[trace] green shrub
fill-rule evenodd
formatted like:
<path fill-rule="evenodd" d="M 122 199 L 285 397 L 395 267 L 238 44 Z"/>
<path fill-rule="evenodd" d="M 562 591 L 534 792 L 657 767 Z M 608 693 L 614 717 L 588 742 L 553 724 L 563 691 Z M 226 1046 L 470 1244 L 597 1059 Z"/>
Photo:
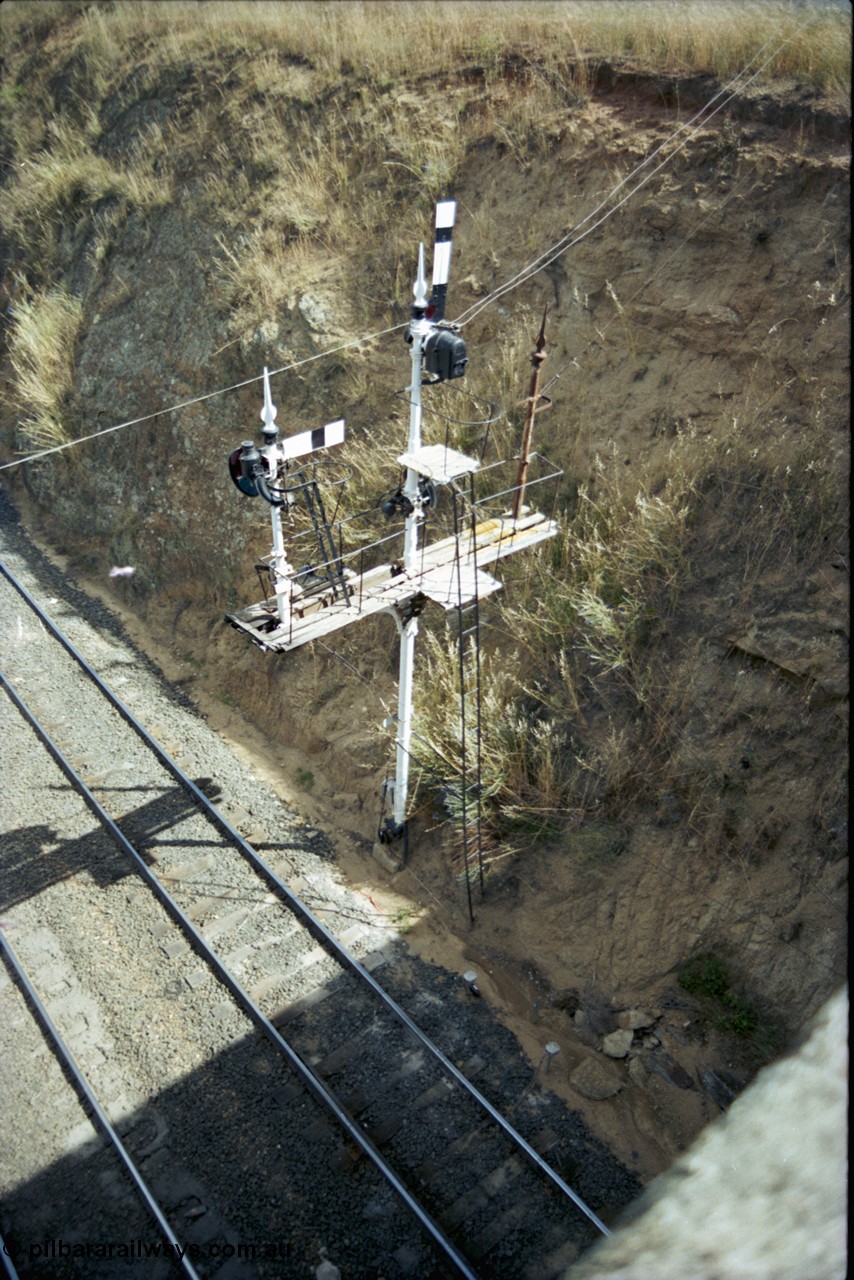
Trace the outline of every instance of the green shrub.
<path fill-rule="evenodd" d="M 728 991 L 722 995 L 721 1001 L 725 1009 L 718 1017 L 715 1024 L 718 1029 L 725 1032 L 730 1032 L 742 1038 L 751 1038 L 757 1029 L 758 1019 L 755 1009 L 740 997 Z"/>
<path fill-rule="evenodd" d="M 723 963 L 713 953 L 690 958 L 679 969 L 678 977 L 681 987 L 690 994 L 720 999 L 724 997 L 729 985 L 729 974 Z"/>
<path fill-rule="evenodd" d="M 719 1031 L 736 1035 L 744 1039 L 753 1039 L 760 1027 L 759 1015 L 753 1005 L 729 989 L 730 977 L 725 965 L 713 952 L 691 958 L 683 963 L 678 972 L 678 980 L 683 989 L 690 994 L 706 999 L 714 1006 L 710 1017 Z"/>

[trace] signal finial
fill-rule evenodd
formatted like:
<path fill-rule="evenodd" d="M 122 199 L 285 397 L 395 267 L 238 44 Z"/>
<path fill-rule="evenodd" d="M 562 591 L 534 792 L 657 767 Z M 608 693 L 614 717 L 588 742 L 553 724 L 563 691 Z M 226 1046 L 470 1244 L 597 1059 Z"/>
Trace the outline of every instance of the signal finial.
<path fill-rule="evenodd" d="M 277 408 L 272 401 L 268 370 L 265 365 L 263 374 L 264 388 L 264 403 L 260 415 L 263 425 L 263 432 L 271 434 L 277 433 L 278 429 L 275 423 L 275 419 L 277 412 Z"/>

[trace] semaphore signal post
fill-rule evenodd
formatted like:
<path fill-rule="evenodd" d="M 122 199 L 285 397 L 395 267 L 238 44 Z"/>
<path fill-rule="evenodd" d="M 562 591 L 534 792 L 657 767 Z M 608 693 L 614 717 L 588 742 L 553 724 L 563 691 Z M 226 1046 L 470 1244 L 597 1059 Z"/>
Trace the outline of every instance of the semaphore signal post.
<path fill-rule="evenodd" d="M 401 867 L 408 848 L 408 795 L 413 733 L 413 678 L 419 615 L 430 601 L 458 614 L 461 667 L 460 699 L 465 727 L 464 646 L 479 645 L 478 627 L 463 627 L 463 614 L 477 609 L 480 600 L 501 587 L 483 568 L 555 535 L 556 521 L 524 503 L 525 489 L 555 481 L 561 474 L 530 448 L 530 420 L 539 407 L 535 379 L 531 385 L 528 425 L 514 480 L 503 481 L 504 463 L 485 464 L 443 443 L 424 444 L 422 437 L 422 389 L 465 376 L 468 356 L 458 329 L 444 320 L 456 203 L 448 199 L 437 204 L 431 293 L 425 275 L 424 246 L 420 244 L 410 321 L 405 336 L 411 354 L 411 379 L 406 391 L 410 408 L 407 446 L 398 460 L 406 476 L 378 505 L 387 518 L 404 522 L 386 537 L 353 546 L 353 525 L 346 519 L 328 521 L 315 454 L 345 442 L 344 419 L 280 440 L 268 374 L 265 368 L 261 447 L 248 439 L 228 457 L 231 477 L 243 495 L 262 498 L 271 508 L 272 549 L 258 567 L 266 577 L 264 599 L 225 618 L 267 652 L 286 653 L 381 611 L 393 615 L 400 639 L 398 706 L 395 718 L 395 776 L 384 783 L 384 798 L 391 801 L 392 816 L 382 820 L 376 837 L 383 846 L 399 844 Z M 451 492 L 453 530 L 430 539 L 428 518 L 444 488 Z M 281 516 L 299 502 L 307 507 L 312 527 L 286 541 Z M 459 784 L 464 815 L 472 785 L 467 767 L 464 727 Z M 475 497 L 475 474 L 489 478 L 492 491 L 483 497 Z M 538 370 L 545 338 L 542 326 L 531 361 Z M 302 557 L 308 544 L 315 561 L 296 569 L 292 557 Z M 527 468 L 537 458 L 545 474 L 530 481 Z M 471 841 L 464 836 L 467 883 Z M 480 742 L 479 710 L 476 741 Z"/>

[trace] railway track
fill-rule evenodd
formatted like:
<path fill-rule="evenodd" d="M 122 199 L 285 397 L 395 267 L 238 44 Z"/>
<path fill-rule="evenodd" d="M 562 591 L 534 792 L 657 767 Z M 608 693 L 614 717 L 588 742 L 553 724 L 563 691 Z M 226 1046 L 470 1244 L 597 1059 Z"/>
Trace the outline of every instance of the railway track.
<path fill-rule="evenodd" d="M 132 1182 L 135 1172 L 148 1189 L 156 1236 L 172 1248 L 169 1266 L 199 1265 L 198 1275 L 303 1275 L 328 1246 L 346 1276 L 508 1276 L 539 1280 L 562 1274 L 586 1245 L 608 1228 L 544 1155 L 568 1162 L 558 1133 L 527 1114 L 525 1138 L 490 1100 L 503 1067 L 480 1052 L 476 1034 L 455 1037 L 452 1058 L 418 1024 L 442 1023 L 442 1000 L 420 988 L 417 966 L 356 901 L 336 937 L 324 919 L 341 919 L 309 872 L 296 871 L 286 849 L 266 861 L 215 806 L 210 779 L 193 779 L 163 751 L 9 570 L 4 566 L 0 598 L 5 624 L 4 739 L 67 810 L 68 831 L 51 830 L 37 858 L 31 856 L 36 831 L 24 832 L 2 868 L 4 913 L 51 893 L 50 912 L 76 911 L 81 924 L 80 955 L 58 968 L 81 1047 L 81 1082 L 119 1122 L 108 1139 Z M 13 964 L 15 981 L 49 1018 L 51 965 L 26 933 Z M 116 1042 L 133 1045 L 132 1057 L 149 1064 L 135 1088 L 148 1096 L 124 1100 L 113 1067 Z M 57 1049 L 78 1057 L 60 1016 L 53 1038 Z M 196 1261 L 178 1256 L 186 1241 L 196 1246 Z M 93 975 L 94 955 L 116 959 Z M 51 763 L 35 757 L 36 740 Z M 63 1274 L 35 1266 L 31 1274 Z M 532 1102 L 532 1086 L 517 1101 Z"/>

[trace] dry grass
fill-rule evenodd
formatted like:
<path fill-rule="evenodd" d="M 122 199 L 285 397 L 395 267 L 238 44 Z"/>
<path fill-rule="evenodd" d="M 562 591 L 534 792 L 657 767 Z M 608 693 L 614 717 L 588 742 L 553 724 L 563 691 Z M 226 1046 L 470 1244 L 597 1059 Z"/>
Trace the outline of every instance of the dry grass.
<path fill-rule="evenodd" d="M 598 459 L 591 489 L 579 488 L 574 517 L 566 517 L 562 535 L 521 566 L 508 563 L 503 575 L 509 582 L 493 624 L 485 630 L 483 776 L 488 831 L 487 862 L 572 816 L 622 817 L 634 802 L 666 797 L 712 843 L 731 806 L 708 755 L 708 744 L 698 749 L 692 679 L 703 663 L 702 626 L 686 604 L 713 564 L 722 567 L 735 602 L 751 609 L 767 574 L 799 574 L 845 542 L 848 523 L 844 493 L 844 458 L 827 456 L 827 428 L 817 411 L 809 428 L 788 432 L 778 415 L 758 409 L 741 420 L 732 419 L 712 435 L 701 435 L 690 425 L 676 436 L 664 467 L 668 480 L 653 493 L 628 476 L 619 456 Z M 450 630 L 444 639 L 428 636 L 417 697 L 430 785 L 448 791 L 460 759 L 460 704 L 457 656 Z M 473 716 L 473 689 L 468 692 L 469 716 Z M 470 719 L 467 749 L 474 751 Z M 506 638 L 495 650 L 495 632 Z M 674 645 L 673 630 L 684 638 Z"/>
<path fill-rule="evenodd" d="M 771 41 L 762 79 L 799 78 L 826 89 L 845 89 L 850 77 L 850 23 L 838 7 L 813 6 L 809 11 L 793 4 L 746 0 L 742 3 L 688 3 L 660 0 L 628 5 L 617 0 L 582 0 L 578 2 L 484 3 L 480 0 L 424 5 L 404 0 L 385 0 L 381 3 L 280 3 L 276 0 L 214 0 L 190 6 L 177 0 L 122 0 L 112 8 L 89 6 L 83 12 L 82 38 L 92 63 L 113 63 L 118 48 L 142 48 L 156 38 L 160 57 L 176 62 L 236 52 L 262 52 L 274 44 L 280 54 L 307 59 L 330 81 L 351 72 L 376 84 L 417 70 L 430 74 L 463 62 L 475 62 L 494 73 L 522 51 L 536 49 L 538 59 L 629 58 L 635 63 L 683 74 L 706 72 L 726 78 L 738 71 Z M 29 31 L 38 22 L 44 27 L 65 6 L 10 3 L 7 23 Z"/>
<path fill-rule="evenodd" d="M 59 239 L 63 227 L 94 227 L 107 222 L 113 229 L 120 214 L 129 208 L 148 209 L 168 203 L 171 196 L 170 184 L 152 174 L 150 158 L 145 147 L 137 147 L 124 166 L 117 164 L 92 150 L 98 130 L 95 114 L 90 111 L 82 125 L 62 116 L 48 122 L 44 148 L 19 164 L 15 182 L 9 185 L 0 212 L 0 228 L 7 237 L 27 246 L 28 265 L 32 278 L 47 283 L 56 269 Z"/>
<path fill-rule="evenodd" d="M 36 295 L 15 305 L 10 334 L 10 358 L 15 377 L 14 389 L 17 407 L 22 415 L 20 425 L 25 449 L 51 447 L 68 440 L 64 411 L 73 395 L 75 373 L 74 360 L 75 346 L 82 322 L 82 305 L 61 289 Z"/>
<path fill-rule="evenodd" d="M 566 817 L 572 762 L 567 756 L 566 727 L 548 718 L 539 699 L 529 698 L 527 705 L 519 697 L 523 668 L 519 653 L 493 650 L 482 654 L 482 681 L 480 785 L 483 809 L 485 861 L 488 866 L 514 852 L 522 839 L 526 842 Z M 462 710 L 458 648 L 450 633 L 444 636 L 428 631 L 424 635 L 416 691 L 416 719 L 420 729 L 413 750 L 420 769 L 418 784 L 441 796 L 450 819 L 461 820 Z M 465 660 L 466 762 L 469 821 L 472 817 L 477 776 L 476 696 L 472 661 Z"/>

